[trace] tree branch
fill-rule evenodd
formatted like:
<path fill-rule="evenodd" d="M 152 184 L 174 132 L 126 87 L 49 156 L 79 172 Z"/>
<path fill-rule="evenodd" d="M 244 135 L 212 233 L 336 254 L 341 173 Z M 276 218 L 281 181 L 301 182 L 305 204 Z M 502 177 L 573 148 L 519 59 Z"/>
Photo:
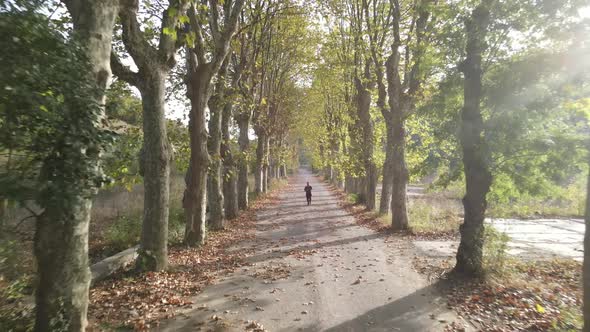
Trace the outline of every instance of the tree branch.
<path fill-rule="evenodd" d="M 141 82 L 141 80 L 138 73 L 134 72 L 127 66 L 123 65 L 119 58 L 115 53 L 116 52 L 111 52 L 111 69 L 114 75 L 131 85 L 137 87 Z"/>
<path fill-rule="evenodd" d="M 123 42 L 127 50 L 134 60 L 140 71 L 145 67 L 147 62 L 156 57 L 157 51 L 146 39 L 144 34 L 141 30 L 137 18 L 138 0 L 125 0 L 121 2 L 120 16 L 123 32 L 122 36 Z"/>
<path fill-rule="evenodd" d="M 219 17 L 218 0 L 209 0 L 209 9 L 210 15 L 208 15 L 208 20 L 213 40 L 216 41 L 221 39 L 221 32 L 219 26 Z M 226 2 L 231 2 L 231 0 L 226 0 Z"/>
<path fill-rule="evenodd" d="M 158 47 L 159 58 L 162 64 L 166 64 L 170 69 L 176 64 L 175 57 L 176 53 L 183 43 L 181 41 L 180 34 L 176 32 L 176 36 L 165 33 L 165 29 L 176 31 L 180 16 L 187 12 L 189 1 L 185 0 L 171 0 L 168 8 L 164 10 L 161 27 L 159 44 Z M 171 13 L 175 13 L 175 15 L 171 15 Z"/>
<path fill-rule="evenodd" d="M 237 25 L 244 2 L 244 0 L 236 0 L 230 12 L 225 14 L 231 16 L 227 22 L 221 35 L 221 40 L 215 40 L 216 49 L 212 60 L 212 64 L 213 72 L 219 71 L 221 65 L 227 56 L 229 52 L 229 47 L 232 39 L 237 29 Z"/>
<path fill-rule="evenodd" d="M 205 51 L 204 40 L 203 32 L 197 15 L 197 12 L 193 5 L 190 5 L 188 11 L 188 16 L 190 20 L 190 24 L 195 33 L 196 38 L 195 42 L 195 46 L 190 50 L 194 53 L 199 64 L 203 64 L 206 63 Z"/>

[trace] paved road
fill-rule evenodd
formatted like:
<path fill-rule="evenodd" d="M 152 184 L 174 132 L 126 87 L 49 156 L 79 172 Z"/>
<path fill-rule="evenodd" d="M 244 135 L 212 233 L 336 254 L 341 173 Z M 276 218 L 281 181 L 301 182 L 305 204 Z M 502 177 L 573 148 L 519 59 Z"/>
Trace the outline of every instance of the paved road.
<path fill-rule="evenodd" d="M 513 255 L 527 259 L 534 258 L 544 258 L 551 259 L 557 257 L 573 258 L 579 261 L 583 261 L 583 241 L 585 228 L 583 220 L 577 219 L 545 219 L 527 220 L 505 219 L 494 219 L 487 221 L 491 224 L 498 230 L 505 233 L 510 237 L 509 248 L 508 252 Z"/>
<path fill-rule="evenodd" d="M 507 252 L 512 255 L 525 260 L 549 260 L 557 258 L 570 258 L 582 262 L 583 259 L 584 221 L 579 219 L 541 219 L 529 220 L 507 219 L 486 219 L 486 223 L 509 236 Z M 453 258 L 457 251 L 459 240 L 442 240 L 434 241 L 418 240 L 413 243 L 421 254 L 433 257 L 446 258 Z"/>
<path fill-rule="evenodd" d="M 206 289 L 194 299 L 194 308 L 183 312 L 174 319 L 163 323 L 158 331 L 245 331 L 249 321 L 256 321 L 269 331 L 442 331 L 450 322 L 465 323 L 446 308 L 446 302 L 426 280 L 412 269 L 411 260 L 413 252 L 412 246 L 396 238 L 389 238 L 356 225 L 352 216 L 338 206 L 338 200 L 327 187 L 305 170 L 301 170 L 299 174 L 290 180 L 291 186 L 280 196 L 281 204 L 259 212 L 255 241 L 237 246 L 233 250 L 255 249 L 253 255 L 249 257 L 252 266 L 242 268 Z M 306 206 L 303 188 L 307 180 L 313 187 L 313 204 Z"/>

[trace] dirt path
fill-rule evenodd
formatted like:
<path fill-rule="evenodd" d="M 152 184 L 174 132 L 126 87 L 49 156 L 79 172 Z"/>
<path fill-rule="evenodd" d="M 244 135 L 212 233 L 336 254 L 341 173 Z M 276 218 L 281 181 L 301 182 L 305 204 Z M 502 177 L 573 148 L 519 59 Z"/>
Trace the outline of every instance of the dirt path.
<path fill-rule="evenodd" d="M 216 285 L 210 286 L 194 299 L 194 308 L 180 313 L 175 319 L 162 323 L 157 331 L 245 331 L 249 321 L 257 322 L 269 331 L 442 331 L 452 322 L 466 324 L 446 308 L 446 302 L 426 280 L 412 269 L 411 260 L 415 251 L 410 245 L 398 239 L 387 237 L 356 225 L 352 216 L 338 206 L 338 199 L 327 187 L 307 171 L 303 170 L 290 180 L 290 187 L 281 196 L 281 204 L 259 212 L 255 241 L 239 245 L 233 250 L 256 249 L 249 259 L 252 265 L 222 278 Z M 313 204 L 307 207 L 303 188 L 307 180 L 313 187 Z"/>

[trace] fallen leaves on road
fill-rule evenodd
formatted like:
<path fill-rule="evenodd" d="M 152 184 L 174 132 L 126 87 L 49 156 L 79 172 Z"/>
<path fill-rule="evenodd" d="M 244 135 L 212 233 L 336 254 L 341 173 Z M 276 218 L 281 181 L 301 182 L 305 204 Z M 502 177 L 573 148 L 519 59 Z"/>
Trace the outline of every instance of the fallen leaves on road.
<path fill-rule="evenodd" d="M 288 278 L 290 275 L 291 268 L 290 264 L 279 263 L 274 265 L 272 263 L 264 266 L 251 275 L 253 278 L 262 279 L 265 281 L 275 281 Z"/>
<path fill-rule="evenodd" d="M 123 271 L 96 285 L 90 292 L 90 302 L 89 311 L 90 325 L 87 331 L 98 331 L 100 326 L 118 327 L 123 326 L 137 330 L 146 330 L 158 325 L 159 320 L 174 317 L 177 309 L 190 308 L 194 305 L 190 299 L 196 295 L 207 285 L 214 283 L 218 276 L 229 273 L 246 264 L 245 259 L 253 250 L 243 249 L 230 251 L 226 249 L 240 242 L 252 238 L 255 225 L 256 211 L 278 202 L 278 195 L 268 195 L 256 201 L 250 209 L 231 222 L 225 230 L 211 233 L 207 243 L 201 248 L 172 247 L 169 251 L 169 271 L 151 272 L 138 275 L 130 270 Z M 250 331 L 264 331 L 264 329 L 250 329 Z"/>
<path fill-rule="evenodd" d="M 292 256 L 298 260 L 304 260 L 308 256 L 318 253 L 318 250 L 314 249 L 306 249 L 308 250 L 302 249 L 291 249 L 288 255 Z"/>
<path fill-rule="evenodd" d="M 263 325 L 255 321 L 248 321 L 246 322 L 247 326 L 245 328 L 246 331 L 249 332 L 267 332 L 267 331 L 263 326 Z"/>
<path fill-rule="evenodd" d="M 361 283 L 362 281 L 362 276 L 360 276 L 351 284 L 353 285 L 357 285 Z"/>

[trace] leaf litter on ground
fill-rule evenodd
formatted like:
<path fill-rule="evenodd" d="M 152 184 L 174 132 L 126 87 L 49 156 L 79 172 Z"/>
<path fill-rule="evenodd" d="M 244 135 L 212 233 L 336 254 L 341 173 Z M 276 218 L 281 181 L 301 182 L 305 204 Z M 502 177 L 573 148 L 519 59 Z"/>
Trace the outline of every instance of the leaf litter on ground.
<path fill-rule="evenodd" d="M 195 305 L 191 299 L 203 290 L 205 286 L 215 283 L 217 277 L 233 272 L 238 268 L 247 265 L 246 259 L 253 250 L 226 250 L 231 246 L 243 241 L 253 239 L 255 226 L 256 212 L 265 207 L 278 204 L 278 195 L 274 192 L 254 202 L 251 208 L 229 223 L 225 230 L 211 233 L 205 245 L 200 248 L 190 248 L 179 246 L 169 248 L 169 271 L 136 274 L 130 267 L 97 284 L 90 292 L 89 319 L 89 331 L 100 331 L 104 326 L 132 328 L 137 331 L 143 331 L 157 326 L 160 320 L 174 317 L 177 309 L 190 308 Z M 264 329 L 254 328 L 249 331 L 264 331 Z M 204 306 L 199 306 L 204 310 L 209 310 Z"/>

